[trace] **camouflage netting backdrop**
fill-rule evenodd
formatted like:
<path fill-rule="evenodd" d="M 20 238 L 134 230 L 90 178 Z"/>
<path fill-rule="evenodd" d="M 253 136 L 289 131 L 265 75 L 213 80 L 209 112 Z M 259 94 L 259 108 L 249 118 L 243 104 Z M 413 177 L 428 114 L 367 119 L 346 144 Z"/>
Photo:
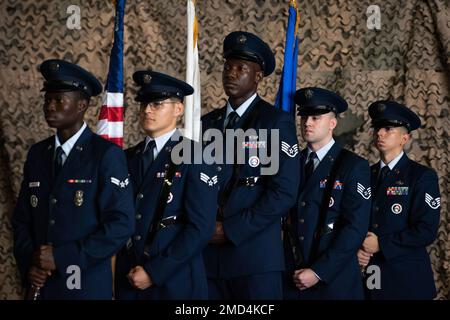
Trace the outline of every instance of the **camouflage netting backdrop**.
<path fill-rule="evenodd" d="M 299 59 L 297 86 L 321 86 L 338 92 L 346 98 L 351 106 L 341 120 L 337 134 L 348 148 L 369 159 L 372 164 L 377 160 L 375 149 L 371 145 L 371 131 L 367 108 L 368 104 L 377 99 L 393 98 L 403 102 L 419 114 L 424 124 L 422 129 L 412 133 L 413 141 L 406 149 L 411 158 L 438 171 L 442 198 L 441 222 L 438 240 L 429 248 L 440 299 L 450 299 L 450 270 L 449 159 L 450 23 L 450 2 L 446 0 L 403 0 L 375 1 L 326 0 L 314 1 L 299 0 L 301 13 Z M 0 4 L 0 62 L 1 66 L 0 83 L 0 299 L 17 299 L 22 295 L 12 251 L 12 234 L 9 219 L 17 196 L 26 154 L 31 145 L 52 134 L 45 122 L 42 112 L 42 79 L 37 67 L 44 60 L 50 58 L 68 59 L 90 70 L 105 82 L 112 42 L 114 6 L 107 1 L 55 0 L 2 0 Z M 271 45 L 276 56 L 277 65 L 276 72 L 264 80 L 260 88 L 260 95 L 273 102 L 277 91 L 283 60 L 285 30 L 287 22 L 289 0 L 197 0 L 197 11 L 199 22 L 199 47 L 202 87 L 203 113 L 222 105 L 225 98 L 221 84 L 222 41 L 226 34 L 235 30 L 244 30 L 256 33 Z M 138 108 L 133 99 L 135 89 L 131 76 L 136 69 L 146 67 L 184 78 L 186 49 L 186 0 L 129 0 L 126 8 L 125 21 L 125 107 L 125 145 L 130 146 L 142 139 L 138 124 Z M 379 5 L 381 12 L 381 30 L 370 30 L 367 26 L 367 8 L 371 5 Z M 81 12 L 81 30 L 70 30 L 66 25 L 69 15 L 67 8 L 71 5 L 79 5 Z M 94 129 L 101 101 L 99 97 L 94 99 L 87 115 L 88 124 Z"/>

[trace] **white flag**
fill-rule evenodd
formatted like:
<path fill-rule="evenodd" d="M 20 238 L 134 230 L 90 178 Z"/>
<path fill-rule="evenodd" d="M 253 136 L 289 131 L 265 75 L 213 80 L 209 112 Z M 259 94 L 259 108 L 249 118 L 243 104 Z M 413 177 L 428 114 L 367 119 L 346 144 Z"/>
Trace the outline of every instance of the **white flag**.
<path fill-rule="evenodd" d="M 193 95 L 186 96 L 185 101 L 185 126 L 184 135 L 192 140 L 199 141 L 200 133 L 201 101 L 201 92 L 200 75 L 197 40 L 198 38 L 198 23 L 195 11 L 195 0 L 187 0 L 187 45 L 186 82 L 191 85 L 194 89 Z"/>

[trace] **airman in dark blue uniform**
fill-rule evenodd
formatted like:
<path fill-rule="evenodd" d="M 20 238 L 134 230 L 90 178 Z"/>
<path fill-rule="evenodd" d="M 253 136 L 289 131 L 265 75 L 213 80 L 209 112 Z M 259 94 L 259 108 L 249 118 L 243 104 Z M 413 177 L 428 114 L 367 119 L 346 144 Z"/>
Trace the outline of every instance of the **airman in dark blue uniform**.
<path fill-rule="evenodd" d="M 370 185 L 370 174 L 368 162 L 355 154 L 342 148 L 333 138 L 333 131 L 337 124 L 337 114 L 344 112 L 347 108 L 347 102 L 336 93 L 320 88 L 313 87 L 298 90 L 295 95 L 295 101 L 298 106 L 298 113 L 301 117 L 301 133 L 308 146 L 301 153 L 300 159 L 302 166 L 303 175 L 296 207 L 291 211 L 288 223 L 293 235 L 285 238 L 287 245 L 287 270 L 285 288 L 285 299 L 364 299 L 363 284 L 356 254 L 367 232 L 369 223 L 371 190 Z"/>
<path fill-rule="evenodd" d="M 440 197 L 437 174 L 433 170 L 409 159 L 403 149 L 410 138 L 410 132 L 420 127 L 420 118 L 406 106 L 393 101 L 377 101 L 370 105 L 369 112 L 374 129 L 373 141 L 380 154 L 380 161 L 371 167 L 373 200 L 370 230 L 358 254 L 361 266 L 366 267 L 367 275 L 366 285 L 369 299 L 431 299 L 435 297 L 436 292 L 430 260 L 426 247 L 433 243 L 437 236 L 440 211 Z"/>
<path fill-rule="evenodd" d="M 27 157 L 21 189 L 12 220 L 14 235 L 14 254 L 25 286 L 31 286 L 36 298 L 49 299 L 112 299 L 112 275 L 111 258 L 127 241 L 134 228 L 132 190 L 129 182 L 125 155 L 119 147 L 95 134 L 89 129 L 83 119 L 90 97 L 100 94 L 102 88 L 97 79 L 91 74 L 77 65 L 61 60 L 47 60 L 42 63 L 40 70 L 46 80 L 44 84 L 45 98 L 43 110 L 48 126 L 58 129 L 55 135 L 32 146 Z"/>
<path fill-rule="evenodd" d="M 182 143 L 186 152 L 195 150 L 194 143 L 187 138 L 183 138 L 176 128 L 177 120 L 183 113 L 183 97 L 193 93 L 193 88 L 184 82 L 162 73 L 143 70 L 134 73 L 133 79 L 140 87 L 136 99 L 140 104 L 140 119 L 142 127 L 147 135 L 144 141 L 126 151 L 131 180 L 134 189 L 136 229 L 128 244 L 117 256 L 116 298 L 121 299 L 204 299 L 208 298 L 206 275 L 202 255 L 202 251 L 214 232 L 218 181 L 216 167 L 204 164 L 201 155 L 197 159 L 201 163 L 192 163 L 194 156 L 183 162 L 173 161 L 177 154 L 176 150 Z"/>
<path fill-rule="evenodd" d="M 258 96 L 257 87 L 261 80 L 272 73 L 275 67 L 274 55 L 268 45 L 255 35 L 247 32 L 232 32 L 224 39 L 223 54 L 225 61 L 222 76 L 224 90 L 229 98 L 226 105 L 205 115 L 201 120 L 206 137 L 209 129 L 226 131 L 224 142 L 239 129 L 248 132 L 253 131 L 233 149 L 224 151 L 224 157 L 235 157 L 234 161 L 225 161 L 219 176 L 220 186 L 216 227 L 216 233 L 204 253 L 209 289 L 210 299 L 282 299 L 282 272 L 284 268 L 284 257 L 281 236 L 281 219 L 295 202 L 298 188 L 299 173 L 298 149 L 294 117 L 285 112 L 278 110 Z M 276 155 L 275 161 L 264 161 L 264 154 Z M 271 174 L 263 172 L 272 165 L 277 168 Z M 244 154 L 243 158 L 238 158 L 239 153 Z"/>

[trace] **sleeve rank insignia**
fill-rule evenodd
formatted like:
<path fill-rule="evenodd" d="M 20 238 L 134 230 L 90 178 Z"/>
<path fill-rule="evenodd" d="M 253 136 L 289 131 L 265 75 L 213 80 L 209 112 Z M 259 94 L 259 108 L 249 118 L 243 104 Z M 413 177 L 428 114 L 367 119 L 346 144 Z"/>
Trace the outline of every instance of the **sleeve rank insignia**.
<path fill-rule="evenodd" d="M 440 207 L 440 197 L 434 198 L 431 195 L 427 193 L 425 193 L 425 203 L 427 203 L 430 207 L 431 208 L 435 210 L 436 209 Z"/>
<path fill-rule="evenodd" d="M 120 188 L 124 188 L 128 186 L 129 182 L 129 180 L 127 177 L 126 179 L 122 181 L 114 177 L 111 177 L 111 183 L 112 183 L 120 187 Z"/>
<path fill-rule="evenodd" d="M 357 184 L 357 191 L 364 199 L 368 200 L 371 196 L 371 187 L 365 188 L 362 184 L 358 183 Z"/>
<path fill-rule="evenodd" d="M 218 179 L 217 175 L 213 176 L 214 177 L 209 177 L 209 176 L 202 172 L 200 174 L 200 180 L 207 184 L 207 185 L 211 187 L 218 183 Z"/>
<path fill-rule="evenodd" d="M 296 156 L 297 155 L 299 151 L 298 146 L 299 145 L 295 144 L 291 146 L 287 143 L 283 141 L 281 143 L 281 150 L 285 153 L 290 157 L 292 158 Z"/>

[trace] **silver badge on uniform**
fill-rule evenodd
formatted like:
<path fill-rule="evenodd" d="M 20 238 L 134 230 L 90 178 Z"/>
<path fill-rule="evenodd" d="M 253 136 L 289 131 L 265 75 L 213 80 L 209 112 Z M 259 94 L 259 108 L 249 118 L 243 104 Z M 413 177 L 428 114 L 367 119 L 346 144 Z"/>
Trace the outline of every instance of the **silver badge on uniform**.
<path fill-rule="evenodd" d="M 377 106 L 378 111 L 381 113 L 383 113 L 386 109 L 386 105 L 381 103 L 380 102 Z"/>
<path fill-rule="evenodd" d="M 83 196 L 84 194 L 82 190 L 77 190 L 76 192 L 75 190 L 74 203 L 77 207 L 80 207 L 83 203 L 84 201 Z"/>
<path fill-rule="evenodd" d="M 36 195 L 31 195 L 30 199 L 30 203 L 33 208 L 37 207 L 38 203 L 38 199 Z"/>
<path fill-rule="evenodd" d="M 304 93 L 305 98 L 309 100 L 310 99 L 313 97 L 313 91 L 309 89 L 307 89 Z"/>
<path fill-rule="evenodd" d="M 244 36 L 246 35 L 241 35 L 237 38 L 237 42 L 240 44 L 245 44 L 247 40 L 248 39 Z"/>
<path fill-rule="evenodd" d="M 57 62 L 51 62 L 49 66 L 50 71 L 55 72 L 57 72 L 59 70 L 60 66 Z"/>
<path fill-rule="evenodd" d="M 173 194 L 170 192 L 168 196 L 167 203 L 168 203 L 172 202 L 173 198 Z"/>
<path fill-rule="evenodd" d="M 333 197 L 330 197 L 329 207 L 332 207 L 334 205 L 335 201 Z"/>
<path fill-rule="evenodd" d="M 391 211 L 395 214 L 400 214 L 402 212 L 402 208 L 401 204 L 397 203 L 393 204 L 391 207 Z"/>
<path fill-rule="evenodd" d="M 151 82 L 152 78 L 149 74 L 144 74 L 142 78 L 144 84 L 149 84 Z"/>
<path fill-rule="evenodd" d="M 260 162 L 259 158 L 257 156 L 253 156 L 251 157 L 250 157 L 248 162 L 250 166 L 254 168 L 259 166 Z"/>

